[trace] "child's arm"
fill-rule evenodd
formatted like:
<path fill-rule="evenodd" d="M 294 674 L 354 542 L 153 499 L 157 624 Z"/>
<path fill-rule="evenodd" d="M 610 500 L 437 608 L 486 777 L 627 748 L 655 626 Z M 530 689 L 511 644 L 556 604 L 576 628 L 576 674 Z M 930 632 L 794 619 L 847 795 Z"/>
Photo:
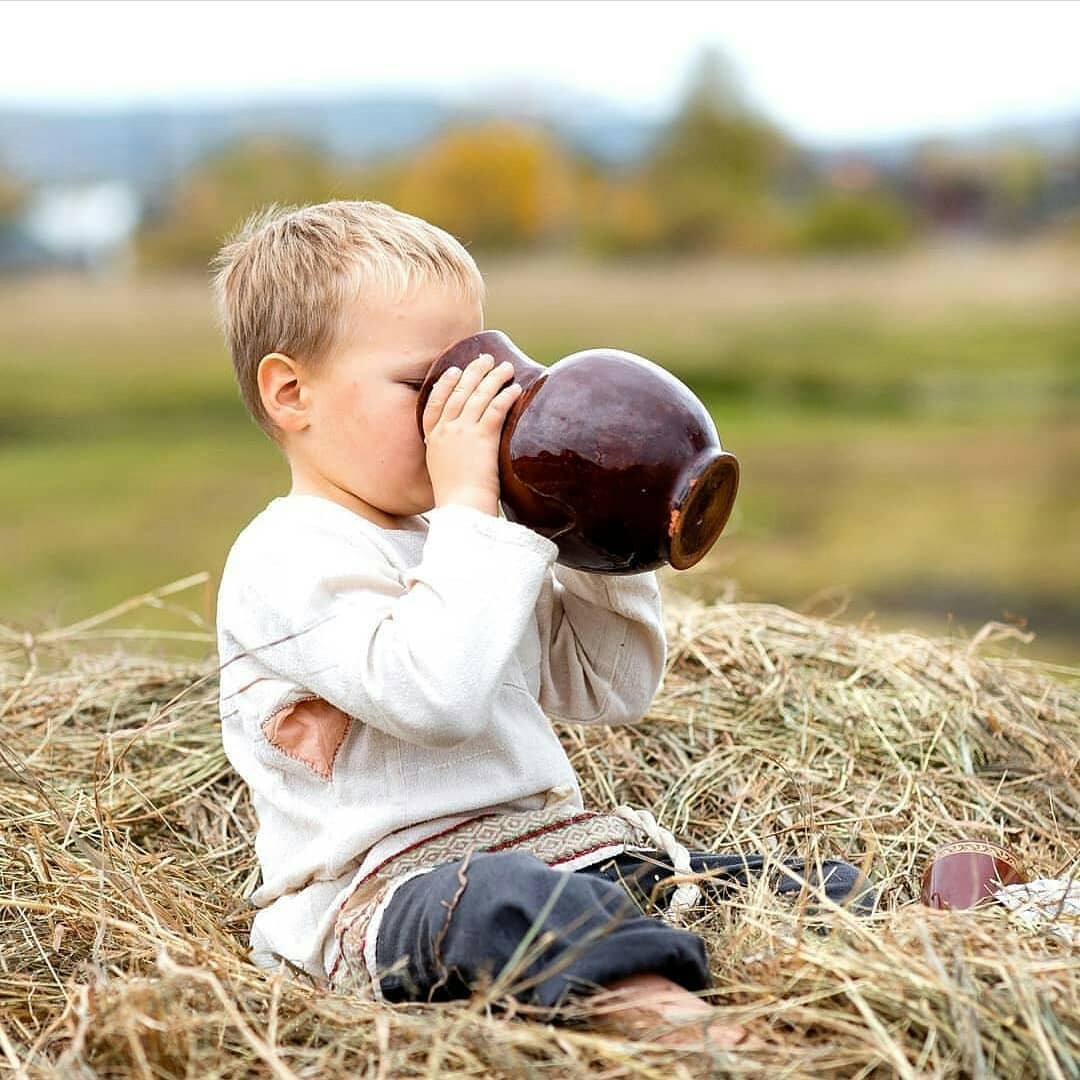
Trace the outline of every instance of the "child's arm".
<path fill-rule="evenodd" d="M 666 649 L 658 584 L 654 573 L 612 577 L 557 567 L 533 591 L 541 649 L 539 703 L 549 717 L 582 722 L 622 723 L 639 720 L 646 713 L 663 675 Z M 437 501 L 463 502 L 495 515 L 498 495 L 497 452 L 498 434 L 510 401 L 503 398 L 512 388 L 496 394 L 486 414 L 483 408 L 501 377 L 489 368 L 490 358 L 482 358 L 457 377 L 448 372 L 435 384 L 425 412 L 429 468 Z M 518 592 L 513 577 L 492 578 L 492 599 L 497 605 Z M 553 543 L 525 530 L 536 541 L 545 544 L 552 564 L 557 552 Z M 516 648 L 521 630 L 512 643 Z"/>
<path fill-rule="evenodd" d="M 536 613 L 541 644 L 540 705 L 549 718 L 579 722 L 617 723 L 634 722 L 644 717 L 662 680 L 667 654 L 658 581 L 655 572 L 617 576 L 586 573 L 556 565 L 541 591 Z"/>
<path fill-rule="evenodd" d="M 497 518 L 497 445 L 505 414 L 522 389 L 504 383 L 513 376 L 510 364 L 493 367 L 493 358 L 485 354 L 462 371 L 452 368 L 437 381 L 424 412 L 428 467 L 435 499 L 421 562 L 401 576 L 373 544 L 369 551 L 328 532 L 319 546 L 308 532 L 296 544 L 280 543 L 254 566 L 256 587 L 229 602 L 227 623 L 243 628 L 232 636 L 246 649 L 269 643 L 258 655 L 271 670 L 311 691 L 347 714 L 404 741 L 428 747 L 451 747 L 479 735 L 493 714 L 494 701 L 558 552 L 554 543 L 517 524 Z"/>
<path fill-rule="evenodd" d="M 303 540 L 282 539 L 272 552 L 249 553 L 242 578 L 251 583 L 223 595 L 219 615 L 240 647 L 253 651 L 266 667 L 364 722 L 402 740 L 428 747 L 451 747 L 479 734 L 490 717 L 495 696 L 527 626 L 557 550 L 554 544 L 519 525 L 487 515 L 471 507 L 448 505 L 431 511 L 422 561 L 401 575 L 372 544 L 369 551 L 334 534 L 304 533 Z"/>

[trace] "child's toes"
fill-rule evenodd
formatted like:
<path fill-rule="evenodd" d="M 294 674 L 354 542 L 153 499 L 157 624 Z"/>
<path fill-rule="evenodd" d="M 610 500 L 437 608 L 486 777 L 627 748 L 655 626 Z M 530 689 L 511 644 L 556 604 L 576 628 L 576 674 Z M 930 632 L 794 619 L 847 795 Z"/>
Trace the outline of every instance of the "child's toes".
<path fill-rule="evenodd" d="M 729 1049 L 736 1047 L 746 1040 L 748 1032 L 742 1025 L 717 1020 L 706 1022 L 696 1015 L 683 1021 L 677 1021 L 674 1028 L 651 1040 L 659 1044 L 683 1047 Z"/>

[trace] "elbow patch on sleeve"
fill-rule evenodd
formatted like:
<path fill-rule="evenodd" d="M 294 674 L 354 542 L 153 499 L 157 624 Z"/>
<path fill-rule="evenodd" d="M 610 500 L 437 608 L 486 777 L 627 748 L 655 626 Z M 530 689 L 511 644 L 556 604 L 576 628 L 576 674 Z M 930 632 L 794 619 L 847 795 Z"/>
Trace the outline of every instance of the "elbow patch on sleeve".
<path fill-rule="evenodd" d="M 261 728 L 268 742 L 286 756 L 303 764 L 325 780 L 331 780 L 334 762 L 353 722 L 351 717 L 322 698 L 313 696 L 295 701 L 277 710 L 261 723 Z"/>

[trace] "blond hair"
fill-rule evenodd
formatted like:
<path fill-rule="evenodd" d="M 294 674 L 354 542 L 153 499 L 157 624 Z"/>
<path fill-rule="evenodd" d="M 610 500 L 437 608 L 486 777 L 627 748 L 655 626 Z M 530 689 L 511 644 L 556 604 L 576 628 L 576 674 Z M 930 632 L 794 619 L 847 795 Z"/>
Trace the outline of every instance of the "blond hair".
<path fill-rule="evenodd" d="M 416 286 L 437 283 L 460 288 L 467 303 L 484 302 L 485 281 L 471 256 L 458 240 L 433 224 L 380 202 L 339 200 L 309 206 L 270 206 L 251 215 L 222 247 L 211 264 L 219 320 L 230 351 L 243 402 L 261 429 L 277 443 L 280 431 L 267 414 L 258 390 L 257 373 L 262 357 L 279 351 L 314 370 L 334 347 L 351 304 L 369 294 L 392 303 L 406 298 Z"/>

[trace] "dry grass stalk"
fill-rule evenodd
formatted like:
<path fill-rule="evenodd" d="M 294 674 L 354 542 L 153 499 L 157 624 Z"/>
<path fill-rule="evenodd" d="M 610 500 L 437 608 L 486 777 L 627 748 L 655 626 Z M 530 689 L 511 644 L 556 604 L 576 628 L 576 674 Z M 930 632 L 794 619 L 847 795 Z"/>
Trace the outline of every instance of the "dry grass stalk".
<path fill-rule="evenodd" d="M 670 596 L 668 676 L 645 724 L 621 729 L 560 728 L 592 806 L 625 801 L 646 807 L 699 848 L 845 858 L 866 865 L 881 887 L 880 912 L 867 920 L 833 909 L 829 935 L 808 932 L 806 917 L 756 886 L 694 924 L 710 944 L 720 1013 L 754 1033 L 753 1046 L 707 1056 L 538 1022 L 484 993 L 461 1005 L 384 1008 L 318 992 L 287 972 L 265 973 L 245 959 L 249 895 L 257 883 L 251 806 L 219 746 L 216 666 L 87 651 L 84 635 L 104 620 L 41 643 L 0 626 L 0 722 L 0 1074 L 24 1077 L 578 1076 L 687 1077 L 713 1071 L 765 1076 L 1080 1076 L 1080 957 L 1057 939 L 1024 928 L 1001 908 L 944 916 L 917 903 L 918 876 L 935 846 L 962 835 L 1005 841 L 1023 853 L 1035 876 L 1069 876 L 1080 872 L 1080 674 L 981 655 L 986 640 L 1012 631 L 990 626 L 979 642 L 937 642 L 913 635 L 882 635 L 762 605 L 722 603 L 708 607 Z M 140 600 L 159 604 L 171 586 Z"/>

